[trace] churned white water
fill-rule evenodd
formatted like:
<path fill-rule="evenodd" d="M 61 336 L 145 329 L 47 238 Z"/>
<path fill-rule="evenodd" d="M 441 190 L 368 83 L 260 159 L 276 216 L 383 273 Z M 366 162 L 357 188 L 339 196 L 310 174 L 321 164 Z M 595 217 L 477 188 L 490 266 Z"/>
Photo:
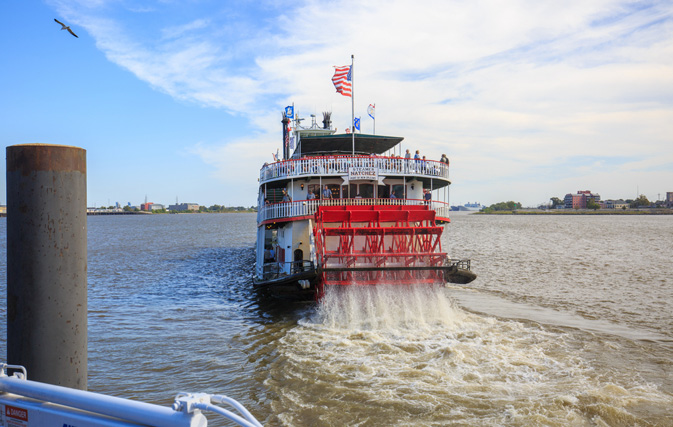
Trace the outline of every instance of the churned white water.
<path fill-rule="evenodd" d="M 355 330 L 387 330 L 417 328 L 434 329 L 438 326 L 450 327 L 461 321 L 464 316 L 462 312 L 454 308 L 450 299 L 446 298 L 442 288 L 422 286 L 401 286 L 380 284 L 376 286 L 356 286 L 348 288 L 330 288 L 311 321 L 328 327 Z"/>
<path fill-rule="evenodd" d="M 315 313 L 303 319 L 281 339 L 277 348 L 281 355 L 273 363 L 268 384 L 281 398 L 273 407 L 284 425 L 463 425 L 637 425 L 640 402 L 658 402 L 663 405 L 673 404 L 673 399 L 632 374 L 615 372 L 610 375 L 596 371 L 582 355 L 586 350 L 580 338 L 568 333 L 531 324 L 468 313 L 455 306 L 444 288 L 378 286 L 374 287 L 351 287 L 330 292 Z"/>

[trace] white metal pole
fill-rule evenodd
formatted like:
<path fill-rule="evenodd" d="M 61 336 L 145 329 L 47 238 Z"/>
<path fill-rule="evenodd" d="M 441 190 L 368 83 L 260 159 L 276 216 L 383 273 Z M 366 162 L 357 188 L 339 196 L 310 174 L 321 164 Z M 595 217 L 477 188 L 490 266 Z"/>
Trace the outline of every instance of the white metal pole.
<path fill-rule="evenodd" d="M 352 62 L 350 71 L 351 77 L 351 89 L 352 111 L 351 130 L 352 136 L 352 154 L 354 157 L 355 139 L 354 114 L 354 55 L 351 55 Z"/>
<path fill-rule="evenodd" d="M 186 427 L 207 425 L 207 421 L 204 415 L 199 412 L 189 413 L 175 411 L 171 408 L 135 401 L 64 387 L 27 380 L 22 380 L 14 377 L 0 376 L 0 390 L 6 392 L 48 402 L 62 405 L 122 419 L 134 423 L 139 423 L 145 425 Z"/>

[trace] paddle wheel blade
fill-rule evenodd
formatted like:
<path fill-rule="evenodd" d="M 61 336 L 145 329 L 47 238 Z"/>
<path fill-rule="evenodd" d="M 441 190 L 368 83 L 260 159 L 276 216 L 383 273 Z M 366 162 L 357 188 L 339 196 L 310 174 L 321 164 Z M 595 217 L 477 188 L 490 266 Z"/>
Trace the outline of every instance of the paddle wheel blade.
<path fill-rule="evenodd" d="M 318 299 L 323 295 L 325 286 L 343 286 L 389 284 L 413 285 L 418 284 L 442 284 L 446 282 L 444 272 L 451 267 L 446 254 L 441 250 L 441 235 L 444 227 L 435 224 L 435 212 L 424 205 L 412 206 L 369 206 L 349 206 L 319 207 L 315 215 L 316 225 L 314 229 L 318 265 L 321 277 L 321 285 L 318 290 Z"/>

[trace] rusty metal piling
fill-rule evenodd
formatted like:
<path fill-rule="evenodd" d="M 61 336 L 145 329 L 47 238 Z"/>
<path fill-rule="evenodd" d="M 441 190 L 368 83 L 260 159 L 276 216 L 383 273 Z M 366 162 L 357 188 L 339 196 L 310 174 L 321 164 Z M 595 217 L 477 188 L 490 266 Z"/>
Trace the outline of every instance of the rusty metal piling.
<path fill-rule="evenodd" d="M 26 366 L 29 379 L 83 390 L 87 389 L 87 229 L 86 206 L 86 150 L 76 147 L 41 144 L 10 145 L 6 150 L 7 177 L 7 363 Z"/>

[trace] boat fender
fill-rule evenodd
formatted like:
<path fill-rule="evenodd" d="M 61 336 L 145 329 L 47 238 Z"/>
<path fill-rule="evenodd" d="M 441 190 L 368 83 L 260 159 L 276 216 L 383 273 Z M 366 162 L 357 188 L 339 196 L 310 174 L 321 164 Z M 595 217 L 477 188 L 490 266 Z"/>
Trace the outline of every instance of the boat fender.
<path fill-rule="evenodd" d="M 308 280 L 299 280 L 298 282 L 301 288 L 304 289 L 309 289 L 310 287 L 310 281 Z"/>

